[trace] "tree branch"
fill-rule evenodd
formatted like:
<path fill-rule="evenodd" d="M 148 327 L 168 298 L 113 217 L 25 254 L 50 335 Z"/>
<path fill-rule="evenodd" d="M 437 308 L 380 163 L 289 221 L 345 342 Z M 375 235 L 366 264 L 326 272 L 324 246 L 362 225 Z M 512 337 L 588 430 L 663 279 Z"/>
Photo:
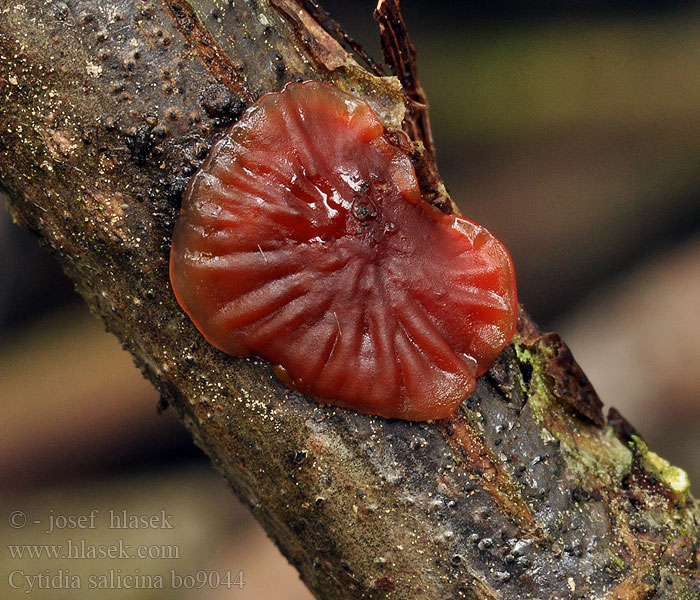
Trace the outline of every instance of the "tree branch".
<path fill-rule="evenodd" d="M 0 16 L 0 180 L 11 195 L 10 210 L 18 223 L 37 234 L 59 259 L 90 306 L 116 334 L 236 492 L 247 503 L 316 596 L 325 599 L 376 598 L 697 598 L 700 593 L 697 564 L 700 514 L 682 473 L 652 454 L 618 414 L 605 426 L 596 395 L 557 335 L 541 335 L 523 312 L 517 335 L 454 418 L 438 423 L 413 423 L 374 418 L 339 409 L 324 408 L 281 385 L 264 361 L 228 357 L 207 344 L 177 305 L 168 282 L 168 251 L 181 193 L 211 145 L 255 98 L 293 79 L 321 78 L 367 100 L 388 127 L 402 127 L 408 107 L 399 81 L 364 70 L 302 3 L 295 0 L 244 0 L 225 4 L 204 0 L 131 3 L 114 0 L 25 1 L 21 4 L 4 3 Z M 418 146 L 415 159 L 425 198 L 449 210 L 449 201 L 430 154 Z M 391 21 L 392 40 L 406 39 L 398 16 Z M 392 65 L 403 64 L 417 83 L 410 53 Z M 430 140 L 427 119 L 417 139 Z"/>

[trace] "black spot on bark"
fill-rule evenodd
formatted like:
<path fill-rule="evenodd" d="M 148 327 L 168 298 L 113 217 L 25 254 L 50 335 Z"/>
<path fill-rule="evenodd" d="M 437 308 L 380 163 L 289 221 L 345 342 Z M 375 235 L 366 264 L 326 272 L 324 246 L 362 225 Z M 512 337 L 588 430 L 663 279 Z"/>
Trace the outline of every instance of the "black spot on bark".
<path fill-rule="evenodd" d="M 246 108 L 246 103 L 229 88 L 222 84 L 213 84 L 203 91 L 200 97 L 200 105 L 211 119 L 217 119 L 221 124 L 233 121 L 239 117 Z"/>
<path fill-rule="evenodd" d="M 155 137 L 150 129 L 146 124 L 141 127 L 133 130 L 128 133 L 125 142 L 131 154 L 132 162 L 137 165 L 144 165 L 156 141 Z"/>

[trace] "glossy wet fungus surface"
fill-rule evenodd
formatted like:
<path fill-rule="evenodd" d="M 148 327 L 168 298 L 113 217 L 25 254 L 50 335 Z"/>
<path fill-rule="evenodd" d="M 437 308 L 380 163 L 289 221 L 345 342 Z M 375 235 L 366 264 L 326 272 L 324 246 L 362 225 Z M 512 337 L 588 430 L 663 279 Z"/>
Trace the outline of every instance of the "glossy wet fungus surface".
<path fill-rule="evenodd" d="M 517 306 L 514 272 L 509 253 L 486 229 L 459 216 L 445 214 L 421 199 L 414 168 L 406 153 L 390 142 L 384 127 L 367 103 L 323 82 L 289 83 L 282 91 L 261 97 L 214 147 L 188 186 L 173 236 L 170 266 L 171 281 L 178 301 L 207 340 L 222 351 L 235 356 L 256 355 L 278 365 L 284 383 L 320 402 L 350 408 L 364 413 L 414 420 L 441 419 L 454 412 L 514 333 Z"/>

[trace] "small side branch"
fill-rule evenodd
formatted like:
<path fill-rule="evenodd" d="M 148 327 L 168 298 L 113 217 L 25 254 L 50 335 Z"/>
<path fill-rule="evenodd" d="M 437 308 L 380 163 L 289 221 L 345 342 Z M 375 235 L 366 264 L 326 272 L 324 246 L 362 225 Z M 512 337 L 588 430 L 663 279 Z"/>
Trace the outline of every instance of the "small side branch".
<path fill-rule="evenodd" d="M 426 151 L 430 157 L 434 157 L 435 151 L 428 111 L 428 102 L 418 77 L 417 66 L 417 52 L 410 38 L 402 15 L 399 8 L 399 0 L 379 0 L 374 16 L 379 24 L 382 51 L 385 59 L 401 82 L 407 99 L 408 114 L 405 120 L 405 131 L 415 141 L 422 141 Z"/>

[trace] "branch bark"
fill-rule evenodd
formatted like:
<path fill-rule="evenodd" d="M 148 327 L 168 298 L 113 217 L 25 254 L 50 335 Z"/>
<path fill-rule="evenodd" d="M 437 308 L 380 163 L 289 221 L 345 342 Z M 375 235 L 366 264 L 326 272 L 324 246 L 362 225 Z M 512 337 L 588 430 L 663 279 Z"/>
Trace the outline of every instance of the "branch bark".
<path fill-rule="evenodd" d="M 169 287 L 167 265 L 171 231 L 183 189 L 211 145 L 251 101 L 293 79 L 322 78 L 367 100 L 387 126 L 400 127 L 416 113 L 415 98 L 405 95 L 398 79 L 363 69 L 303 2 L 295 0 L 248 0 L 232 2 L 169 0 L 134 3 L 111 0 L 26 1 L 0 3 L 0 179 L 10 195 L 10 209 L 17 223 L 37 234 L 59 259 L 94 312 L 116 334 L 236 492 L 247 503 L 316 596 L 323 599 L 384 598 L 627 598 L 700 598 L 698 559 L 700 513 L 681 471 L 659 460 L 616 412 L 606 425 L 595 393 L 556 334 L 542 335 L 522 312 L 517 336 L 453 418 L 432 424 L 392 421 L 319 406 L 283 386 L 261 360 L 229 358 L 207 344 L 179 308 Z M 449 201 L 427 147 L 416 143 L 415 160 L 426 199 L 449 210 Z M 401 48 L 403 23 L 394 17 L 388 31 Z M 429 126 L 420 125 L 413 135 L 429 141 Z"/>

